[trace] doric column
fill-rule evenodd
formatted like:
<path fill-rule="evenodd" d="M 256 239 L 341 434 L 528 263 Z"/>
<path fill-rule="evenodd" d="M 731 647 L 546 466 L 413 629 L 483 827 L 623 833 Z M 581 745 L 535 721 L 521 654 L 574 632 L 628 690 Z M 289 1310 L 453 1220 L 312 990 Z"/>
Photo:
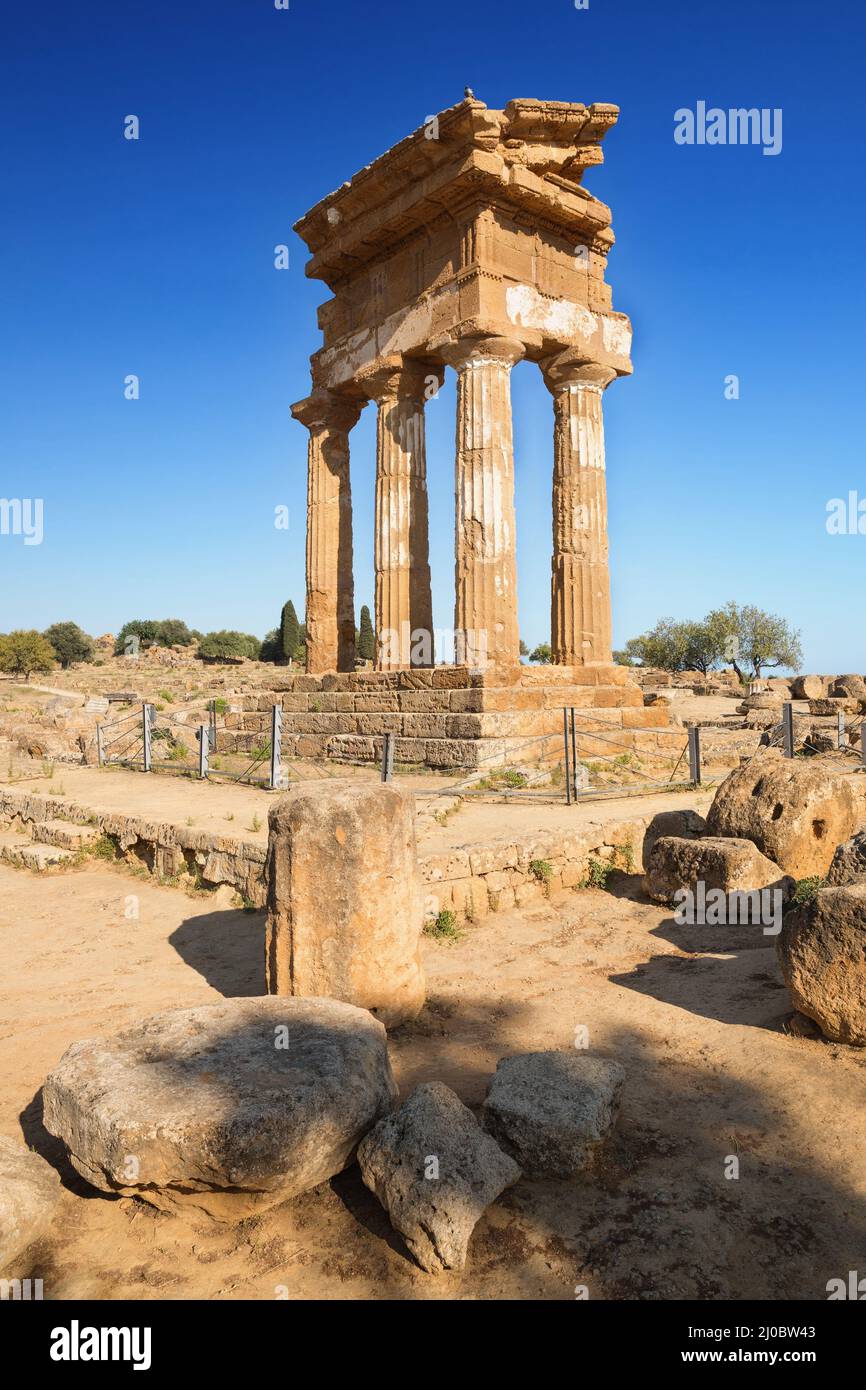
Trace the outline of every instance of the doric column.
<path fill-rule="evenodd" d="M 553 492 L 553 542 L 551 602 L 551 644 L 554 663 L 568 665 L 611 662 L 611 607 L 608 551 L 605 458 L 602 406 L 602 392 L 616 374 L 614 370 L 578 359 L 576 354 L 565 352 L 542 363 L 543 377 L 554 398 L 555 422 Z"/>
<path fill-rule="evenodd" d="M 357 383 L 378 405 L 374 549 L 377 668 L 384 670 L 433 665 L 433 623 L 430 566 L 424 406 L 427 396 L 441 384 L 442 370 L 436 366 L 406 359 L 395 359 L 362 374 Z"/>
<path fill-rule="evenodd" d="M 315 390 L 311 396 L 293 406 L 291 413 L 309 429 L 306 556 L 306 586 L 307 672 L 353 671 L 355 660 L 355 628 L 351 499 L 348 434 L 360 415 L 362 404 L 325 390 Z"/>
<path fill-rule="evenodd" d="M 519 659 L 516 570 L 516 534 L 510 378 L 511 368 L 525 353 L 521 343 L 500 336 L 460 341 L 441 353 L 457 372 L 455 618 L 455 643 L 458 664 L 514 665 Z"/>

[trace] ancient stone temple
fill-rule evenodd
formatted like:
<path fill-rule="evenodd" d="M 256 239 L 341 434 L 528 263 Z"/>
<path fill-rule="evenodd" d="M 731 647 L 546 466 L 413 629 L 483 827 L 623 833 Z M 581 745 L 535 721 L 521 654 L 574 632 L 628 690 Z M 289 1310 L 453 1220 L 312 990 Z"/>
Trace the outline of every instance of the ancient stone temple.
<path fill-rule="evenodd" d="M 602 395 L 615 376 L 631 373 L 629 320 L 613 310 L 604 268 L 613 239 L 610 210 L 581 187 L 585 169 L 602 162 L 601 142 L 618 117 L 617 107 L 518 100 L 497 112 L 470 98 L 430 121 L 314 207 L 295 227 L 313 253 L 306 273 L 327 283 L 334 295 L 318 312 L 325 345 L 311 358 L 313 392 L 293 410 L 310 431 L 308 475 L 307 605 L 308 671 L 354 670 L 349 431 L 368 400 L 377 408 L 375 611 L 379 670 L 431 664 L 430 644 L 412 641 L 412 633 L 432 628 L 424 423 L 425 403 L 438 389 L 446 365 L 457 373 L 455 601 L 457 663 L 473 665 L 482 646 L 491 665 L 513 665 L 519 656 L 515 554 L 516 534 L 510 371 L 524 357 L 537 363 L 551 392 L 552 528 L 551 632 L 554 661 L 567 666 L 611 661 Z"/>
<path fill-rule="evenodd" d="M 306 273 L 327 283 L 332 295 L 317 311 L 324 344 L 311 358 L 312 391 L 292 412 L 309 429 L 306 575 L 307 675 L 281 677 L 286 735 L 298 754 L 376 757 L 385 732 L 397 735 L 396 758 L 436 766 L 480 766 L 549 739 L 560 745 L 563 705 L 596 711 L 595 720 L 633 731 L 667 725 L 663 709 L 647 709 L 624 669 L 612 664 L 603 416 L 603 393 L 616 377 L 631 373 L 629 318 L 613 310 L 604 270 L 613 239 L 610 210 L 581 186 L 585 171 L 602 161 L 601 142 L 618 118 L 617 107 L 516 99 L 497 111 L 470 97 L 429 121 L 311 209 L 295 227 L 311 251 Z M 519 664 L 511 371 L 524 358 L 536 363 L 551 394 L 551 636 L 554 666 L 538 669 Z M 452 487 L 452 477 L 427 477 L 424 407 L 438 391 L 448 368 L 457 374 L 455 473 L 455 602 L 452 664 L 444 667 L 432 639 L 428 486 Z M 369 402 L 377 413 L 375 524 L 375 671 L 355 671 L 350 431 Z M 239 737 L 256 735 L 255 711 L 239 720 Z"/>

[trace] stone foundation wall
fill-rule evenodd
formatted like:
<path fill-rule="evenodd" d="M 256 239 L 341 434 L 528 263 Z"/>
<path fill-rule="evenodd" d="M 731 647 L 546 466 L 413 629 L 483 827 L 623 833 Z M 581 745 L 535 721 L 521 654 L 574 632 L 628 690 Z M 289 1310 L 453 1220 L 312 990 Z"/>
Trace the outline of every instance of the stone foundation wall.
<path fill-rule="evenodd" d="M 577 708 L 578 756 L 604 755 L 615 732 L 620 751 L 638 750 L 662 756 L 682 746 L 685 736 L 681 729 L 672 727 L 666 706 L 644 707 L 641 691 L 629 681 L 623 667 L 523 667 L 478 673 L 446 667 L 428 670 L 292 676 L 276 682 L 272 691 L 251 696 L 229 711 L 218 741 L 220 752 L 250 752 L 270 736 L 270 707 L 278 703 L 283 709 L 283 748 L 285 756 L 374 761 L 380 758 L 384 734 L 395 735 L 395 760 L 440 768 L 483 769 L 510 763 L 555 763 L 562 759 L 562 709 L 568 705 Z"/>
<path fill-rule="evenodd" d="M 474 845 L 438 854 L 425 852 L 423 844 L 419 847 L 419 865 L 424 887 L 425 918 L 434 919 L 442 909 L 452 911 L 459 921 L 478 921 L 491 913 L 537 901 L 552 891 L 581 885 L 593 859 L 640 871 L 642 840 L 653 813 L 638 813 L 627 818 L 616 817 L 587 824 L 573 832 L 527 833 L 506 844 Z M 33 833 L 40 823 L 54 818 L 96 827 L 115 841 L 119 854 L 132 865 L 143 866 L 156 877 L 189 882 L 207 888 L 229 885 L 247 902 L 261 908 L 265 903 L 264 869 L 267 846 L 167 823 L 152 822 L 116 813 L 102 814 L 62 799 L 28 793 L 0 791 L 0 822 Z"/>

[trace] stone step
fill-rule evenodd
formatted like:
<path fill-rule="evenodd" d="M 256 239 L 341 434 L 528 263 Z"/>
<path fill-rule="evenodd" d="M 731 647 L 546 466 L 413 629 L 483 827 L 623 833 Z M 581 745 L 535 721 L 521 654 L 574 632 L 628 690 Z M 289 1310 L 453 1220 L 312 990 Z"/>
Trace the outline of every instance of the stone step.
<path fill-rule="evenodd" d="M 92 826 L 80 825 L 58 819 L 32 823 L 31 836 L 33 840 L 47 845 L 74 851 L 94 842 L 98 837 L 100 832 Z"/>
<path fill-rule="evenodd" d="M 59 847 L 40 843 L 10 831 L 0 832 L 0 859 L 16 867 L 40 871 L 64 863 L 73 861 L 75 856 L 72 851 Z"/>

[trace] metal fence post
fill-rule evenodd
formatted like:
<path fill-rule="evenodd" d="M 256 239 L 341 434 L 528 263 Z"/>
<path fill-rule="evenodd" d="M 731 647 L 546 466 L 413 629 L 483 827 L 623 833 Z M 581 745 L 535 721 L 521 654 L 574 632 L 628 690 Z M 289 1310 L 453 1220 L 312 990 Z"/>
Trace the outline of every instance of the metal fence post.
<path fill-rule="evenodd" d="M 211 751 L 216 751 L 216 700 L 214 699 L 209 702 L 209 722 L 208 735 L 209 747 Z"/>
<path fill-rule="evenodd" d="M 105 756 L 104 735 L 101 723 L 97 725 L 96 735 L 97 745 L 98 766 L 102 768 L 105 764 Z"/>
<path fill-rule="evenodd" d="M 391 733 L 385 733 L 383 741 L 381 781 L 385 783 L 390 782 L 393 778 L 394 750 L 394 735 Z"/>
<path fill-rule="evenodd" d="M 282 777 L 282 750 L 281 746 L 282 726 L 282 706 L 276 703 L 272 708 L 271 743 L 271 753 L 269 783 L 269 790 L 276 790 L 280 788 Z"/>
<path fill-rule="evenodd" d="M 784 756 L 791 760 L 794 756 L 793 705 L 790 701 L 783 704 L 783 734 Z"/>
<path fill-rule="evenodd" d="M 209 730 L 208 725 L 203 724 L 199 726 L 199 777 L 205 780 L 208 776 L 209 766 L 209 753 L 210 749 Z"/>
<path fill-rule="evenodd" d="M 565 763 L 565 776 L 566 798 L 567 805 L 571 805 L 572 801 L 572 788 L 570 764 L 569 741 L 568 712 L 567 707 L 563 707 L 563 731 Z"/>
<path fill-rule="evenodd" d="M 845 716 L 844 712 L 839 711 L 837 715 L 837 746 L 840 751 L 844 751 L 846 744 L 846 729 Z"/>
<path fill-rule="evenodd" d="M 145 702 L 142 706 L 142 728 L 143 750 L 143 770 L 150 773 L 152 769 L 151 742 L 151 706 Z"/>
<path fill-rule="evenodd" d="M 578 763 L 576 737 L 576 730 L 575 707 L 571 706 L 570 712 L 571 752 L 572 768 L 573 798 L 576 803 L 579 798 L 579 791 L 577 769 Z"/>
<path fill-rule="evenodd" d="M 690 781 L 695 785 L 701 785 L 701 759 L 700 726 L 688 726 L 688 744 L 690 775 Z"/>

